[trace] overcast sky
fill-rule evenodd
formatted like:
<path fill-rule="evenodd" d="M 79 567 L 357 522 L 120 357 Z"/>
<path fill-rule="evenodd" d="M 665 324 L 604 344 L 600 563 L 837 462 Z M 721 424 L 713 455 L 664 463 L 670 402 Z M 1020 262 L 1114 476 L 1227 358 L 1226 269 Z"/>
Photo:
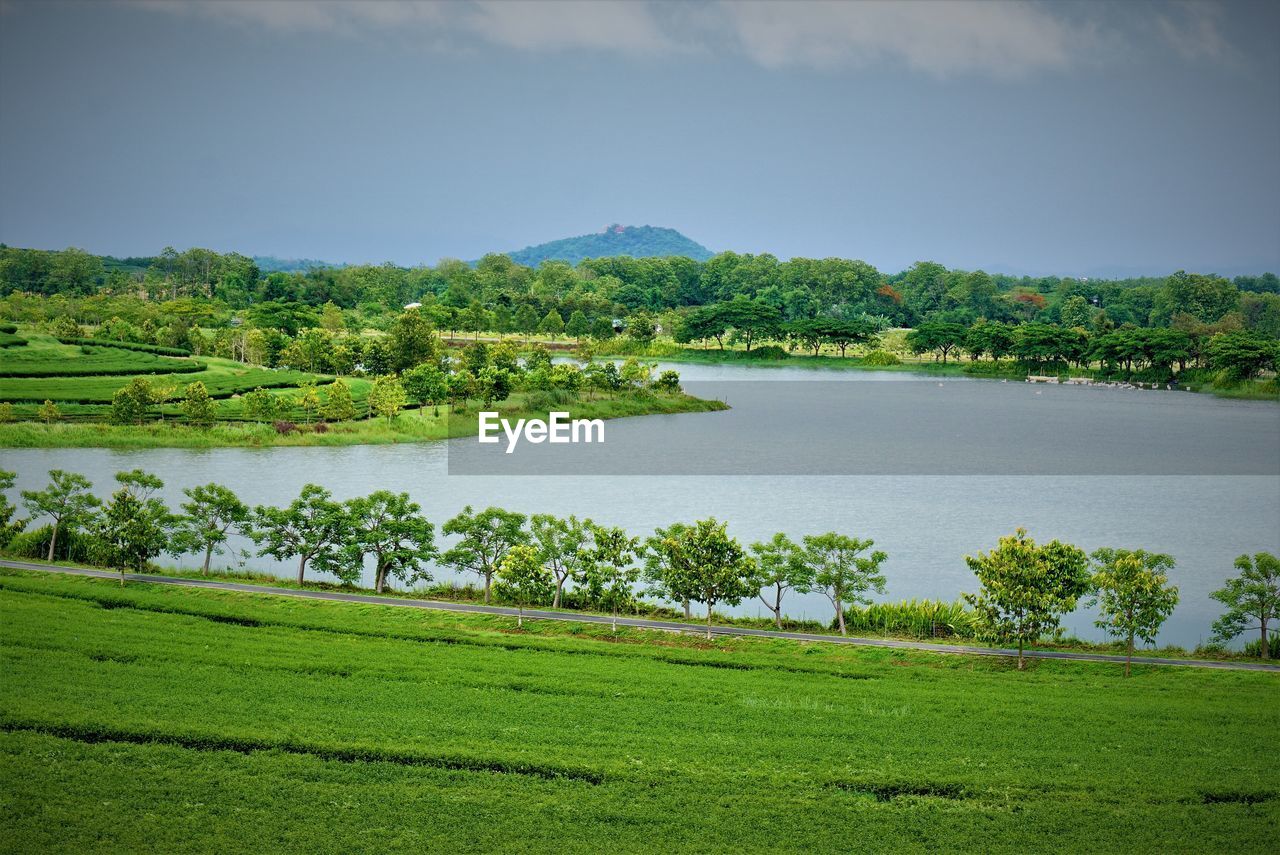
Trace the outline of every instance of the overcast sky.
<path fill-rule="evenodd" d="M 432 263 L 599 230 L 610 222 L 672 226 L 714 250 L 862 258 L 889 272 L 921 259 L 992 271 L 1073 274 L 1210 270 L 1232 274 L 1280 267 L 1280 4 L 1230 3 L 832 3 L 322 2 L 0 2 L 0 242 L 54 249 L 72 245 L 115 255 L 152 254 L 167 245 L 352 262 Z"/>

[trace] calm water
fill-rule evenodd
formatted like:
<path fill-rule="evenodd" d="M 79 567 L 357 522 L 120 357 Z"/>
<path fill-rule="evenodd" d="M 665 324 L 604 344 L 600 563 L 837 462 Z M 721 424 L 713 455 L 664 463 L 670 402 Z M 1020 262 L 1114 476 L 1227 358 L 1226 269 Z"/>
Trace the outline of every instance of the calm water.
<path fill-rule="evenodd" d="M 1102 546 L 1140 547 L 1174 554 L 1182 601 L 1159 640 L 1191 646 L 1206 638 L 1220 608 L 1206 595 L 1231 573 L 1231 563 L 1240 552 L 1280 551 L 1280 406 L 1181 393 L 1060 387 L 889 374 L 678 365 L 690 391 L 727 400 L 734 408 L 722 413 L 648 417 L 607 423 L 605 446 L 535 446 L 507 455 L 472 440 L 380 447 L 117 451 L 99 449 L 0 451 L 0 466 L 18 472 L 18 489 L 43 487 L 46 470 L 57 467 L 82 472 L 106 495 L 117 470 L 140 467 L 161 475 L 171 505 L 180 501 L 182 488 L 214 481 L 227 484 L 250 503 L 285 504 L 308 482 L 320 483 L 342 499 L 380 489 L 409 492 L 437 526 L 466 504 L 502 506 L 527 513 L 578 514 L 644 534 L 670 522 L 716 515 L 743 541 L 834 530 L 871 538 L 887 552 L 888 599 L 931 597 L 950 599 L 976 586 L 962 556 L 994 545 L 997 537 L 1023 525 L 1038 539 L 1061 538 L 1089 550 Z M 791 595 L 787 611 L 796 616 L 830 618 L 830 606 L 821 595 Z M 1065 623 L 1081 637 L 1098 637 L 1083 610 Z M 292 566 L 254 558 L 252 566 L 291 575 Z M 764 612 L 759 603 L 744 603 L 738 612 Z M 457 578 L 445 568 L 435 569 L 437 579 Z"/>

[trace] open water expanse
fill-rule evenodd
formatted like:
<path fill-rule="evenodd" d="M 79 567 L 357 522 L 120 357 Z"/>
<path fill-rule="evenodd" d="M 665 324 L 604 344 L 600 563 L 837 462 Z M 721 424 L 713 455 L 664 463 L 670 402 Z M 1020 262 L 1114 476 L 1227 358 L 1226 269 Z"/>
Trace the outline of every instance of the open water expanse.
<path fill-rule="evenodd" d="M 119 469 L 142 468 L 162 476 L 170 505 L 177 506 L 183 488 L 214 481 L 228 485 L 250 504 L 287 504 L 306 482 L 319 483 L 342 499 L 381 489 L 409 492 L 438 527 L 464 505 L 500 505 L 520 512 L 586 516 L 647 536 L 658 525 L 715 515 L 746 543 L 783 530 L 793 537 L 830 530 L 871 538 L 889 554 L 887 599 L 922 597 L 951 599 L 977 586 L 962 556 L 992 547 L 998 537 L 1023 525 L 1037 540 L 1063 539 L 1089 550 L 1105 545 L 1168 552 L 1179 562 L 1172 575 L 1183 600 L 1162 631 L 1160 642 L 1192 646 L 1207 638 L 1219 605 L 1206 596 L 1232 573 L 1232 560 L 1242 552 L 1280 551 L 1280 405 L 1226 400 L 1188 393 L 1038 385 L 891 373 L 678 365 L 689 392 L 728 401 L 730 411 L 608 421 L 603 445 L 520 446 L 513 455 L 471 438 L 425 444 L 323 448 L 115 451 L 102 449 L 0 450 L 0 467 L 18 471 L 18 490 L 43 488 L 50 467 L 83 472 L 105 498 Z M 822 595 L 790 595 L 786 611 L 794 616 L 831 618 L 831 607 Z M 1083 637 L 1099 637 L 1086 610 L 1067 618 L 1068 629 Z M 293 565 L 254 557 L 249 566 L 292 576 Z M 745 602 L 737 612 L 766 613 L 758 602 Z M 457 578 L 441 566 L 436 579 Z M 225 555 L 214 566 L 234 565 Z"/>

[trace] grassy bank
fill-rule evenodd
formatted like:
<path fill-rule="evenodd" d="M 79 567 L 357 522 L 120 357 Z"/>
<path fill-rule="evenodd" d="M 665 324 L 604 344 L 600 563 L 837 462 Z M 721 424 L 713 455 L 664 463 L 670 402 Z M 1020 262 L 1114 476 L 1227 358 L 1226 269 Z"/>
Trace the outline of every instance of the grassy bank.
<path fill-rule="evenodd" d="M 280 433 L 270 424 L 221 422 L 204 429 L 176 422 L 154 422 L 139 426 L 96 423 L 59 423 L 17 422 L 0 424 L 0 448 L 71 448 L 75 447 L 140 448 L 180 447 L 185 448 L 305 446 L 341 446 L 429 441 L 477 434 L 476 405 L 460 414 L 441 407 L 437 415 L 431 408 L 407 410 L 391 420 L 374 418 L 328 424 L 322 434 L 302 424 L 296 432 Z M 609 419 L 643 415 L 714 411 L 728 408 L 722 402 L 697 398 L 681 393 L 664 393 L 656 391 L 574 401 L 553 408 L 570 413 L 573 418 Z M 547 417 L 548 409 L 536 393 L 516 393 L 508 400 L 492 407 L 508 419 Z"/>
<path fill-rule="evenodd" d="M 1280 827 L 1280 775 L 1265 750 L 1279 724 L 1274 675 L 1139 667 L 1128 681 L 1106 666 L 1041 662 L 1019 674 L 1002 661 L 744 639 L 697 640 L 665 634 L 585 628 L 573 635 L 513 630 L 509 620 L 140 585 L 30 574 L 0 575 L 0 754 L 0 821 L 14 850 L 237 851 L 281 850 L 762 851 L 938 850 L 1007 851 L 1267 851 Z"/>

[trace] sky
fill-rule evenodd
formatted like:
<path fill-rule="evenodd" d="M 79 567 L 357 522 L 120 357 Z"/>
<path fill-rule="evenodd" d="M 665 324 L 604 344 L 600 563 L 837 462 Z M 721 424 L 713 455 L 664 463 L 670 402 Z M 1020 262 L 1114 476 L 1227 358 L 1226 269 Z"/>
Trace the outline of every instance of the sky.
<path fill-rule="evenodd" d="M 354 263 L 436 263 L 601 230 L 609 223 L 674 227 L 713 250 L 863 259 L 890 273 L 927 258 L 960 268 L 1035 275 L 1163 274 L 1180 269 L 1236 275 L 1280 268 L 1280 4 L 1244 2 L 706 2 L 312 2 L 308 0 L 121 0 L 117 2 L 0 0 L 0 242 L 50 249 L 71 246 L 116 256 L 154 254 L 167 245 Z"/>

